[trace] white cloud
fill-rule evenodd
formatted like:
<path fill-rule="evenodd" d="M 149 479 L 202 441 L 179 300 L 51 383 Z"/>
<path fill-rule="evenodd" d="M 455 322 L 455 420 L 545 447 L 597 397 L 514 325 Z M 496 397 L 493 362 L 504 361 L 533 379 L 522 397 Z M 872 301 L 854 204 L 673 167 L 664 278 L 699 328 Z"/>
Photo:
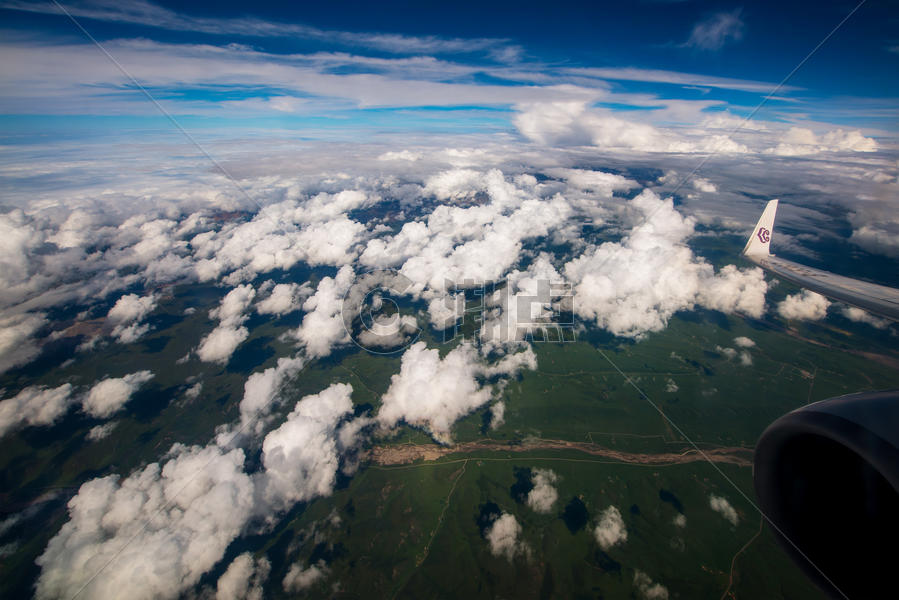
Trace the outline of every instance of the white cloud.
<path fill-rule="evenodd" d="M 652 579 L 644 572 L 637 570 L 634 577 L 634 584 L 641 596 L 645 600 L 668 600 L 669 593 L 666 587 L 658 583 L 654 583 Z"/>
<path fill-rule="evenodd" d="M 876 223 L 863 224 L 854 229 L 849 241 L 870 252 L 894 258 L 899 257 L 899 220 L 883 220 Z"/>
<path fill-rule="evenodd" d="M 777 305 L 777 311 L 780 316 L 786 319 L 795 320 L 820 320 L 826 317 L 828 308 L 831 304 L 824 296 L 808 290 L 802 290 L 801 293 L 789 295 Z"/>
<path fill-rule="evenodd" d="M 169 453 L 171 457 L 163 466 L 153 463 L 125 478 L 110 476 L 92 480 L 82 485 L 68 505 L 70 519 L 52 539 L 36 562 L 42 568 L 34 594 L 40 600 L 73 596 L 79 591 L 87 598 L 125 597 L 135 599 L 174 598 L 197 583 L 202 575 L 220 560 L 229 544 L 239 535 L 255 506 L 251 479 L 243 471 L 244 455 L 242 450 L 223 451 L 214 445 L 204 448 L 175 445 Z M 102 576 L 94 577 L 102 569 Z"/>
<path fill-rule="evenodd" d="M 661 200 L 651 190 L 646 190 L 630 202 L 629 207 L 632 228 L 620 242 L 607 242 L 597 246 L 590 246 L 583 254 L 567 263 L 564 268 L 565 277 L 573 284 L 573 311 L 617 335 L 629 337 L 640 337 L 646 333 L 663 329 L 672 315 L 679 310 L 689 310 L 696 304 L 725 312 L 742 312 L 758 318 L 764 311 L 764 297 L 767 287 L 761 269 L 742 271 L 729 264 L 716 273 L 710 264 L 696 257 L 683 242 L 693 233 L 694 221 L 675 212 L 671 200 Z"/>
<path fill-rule="evenodd" d="M 167 454 L 164 464 L 153 463 L 125 478 L 110 476 L 86 482 L 68 505 L 70 518 L 36 561 L 41 568 L 35 595 L 40 600 L 72 596 L 84 586 L 85 597 L 178 598 L 199 582 L 200 577 L 220 561 L 229 545 L 253 523 L 273 524 L 293 503 L 332 493 L 341 458 L 358 444 L 361 427 L 339 427 L 352 412 L 349 385 L 335 384 L 319 393 L 302 398 L 281 426 L 268 434 L 262 444 L 262 468 L 251 476 L 244 472 L 244 450 L 228 450 L 214 443 L 204 447 L 175 444 Z M 247 572 L 245 559 L 232 566 L 220 590 L 235 591 Z M 255 566 L 256 575 L 249 578 L 248 591 L 257 588 L 267 576 L 267 567 L 260 559 Z M 102 568 L 102 576 L 92 578 Z"/>
<path fill-rule="evenodd" d="M 126 375 L 121 378 L 113 378 L 105 379 L 95 384 L 84 398 L 82 406 L 84 411 L 95 418 L 107 418 L 122 409 L 134 393 L 145 383 L 154 377 L 153 373 L 147 370 L 143 370 Z"/>
<path fill-rule="evenodd" d="M 846 131 L 839 129 L 827 132 L 821 135 L 817 135 L 810 129 L 799 127 L 791 127 L 781 138 L 777 146 L 765 151 L 780 156 L 802 156 L 818 154 L 824 152 L 861 152 L 866 153 L 875 152 L 879 149 L 876 140 L 866 137 L 858 130 Z"/>
<path fill-rule="evenodd" d="M 434 298 L 428 303 L 428 312 L 430 319 L 430 323 L 435 329 L 444 330 L 455 325 L 460 318 L 464 315 L 465 307 L 465 302 L 464 293 L 453 294 Z"/>
<path fill-rule="evenodd" d="M 283 511 L 297 502 L 331 494 L 335 484 L 340 458 L 337 436 L 338 425 L 353 412 L 350 384 L 334 384 L 317 394 L 304 397 L 296 405 L 283 424 L 265 436 L 262 446 L 262 461 L 265 471 L 259 476 L 257 485 L 262 502 L 256 506 L 256 511 L 266 516 L 272 511 Z"/>
<path fill-rule="evenodd" d="M 551 470 L 547 469 L 533 469 L 531 482 L 532 481 L 533 487 L 528 494 L 526 502 L 529 507 L 536 512 L 541 513 L 549 513 L 558 498 L 558 492 L 553 486 L 559 480 L 558 475 Z"/>
<path fill-rule="evenodd" d="M 258 313 L 263 314 L 269 314 L 280 316 L 301 309 L 303 302 L 314 292 L 308 282 L 301 285 L 294 283 L 278 284 L 273 287 L 268 297 L 256 304 L 255 308 Z"/>
<path fill-rule="evenodd" d="M 144 0 L 136 0 L 124 5 L 102 2 L 86 2 L 66 9 L 74 16 L 117 23 L 126 23 L 178 31 L 195 32 L 231 36 L 281 37 L 334 43 L 346 46 L 370 48 L 378 51 L 402 54 L 446 54 L 482 52 L 495 57 L 515 58 L 521 49 L 510 44 L 508 40 L 495 38 L 448 38 L 430 35 L 418 36 L 390 33 L 326 30 L 303 24 L 270 21 L 244 16 L 237 18 L 200 17 L 176 12 Z M 6 8 L 33 12 L 57 14 L 51 9 L 41 4 L 16 2 L 6 2 Z"/>
<path fill-rule="evenodd" d="M 594 529 L 594 535 L 598 543 L 603 550 L 608 550 L 614 546 L 621 544 L 627 541 L 628 535 L 626 527 L 620 512 L 615 506 L 610 506 L 600 513 L 600 517 L 598 522 Z"/>
<path fill-rule="evenodd" d="M 878 329 L 884 329 L 890 326 L 890 321 L 873 315 L 859 308 L 845 305 L 841 307 L 841 313 L 848 319 L 857 322 L 866 323 Z"/>
<path fill-rule="evenodd" d="M 740 154 L 750 152 L 750 148 L 733 140 L 727 134 L 679 131 L 672 128 L 659 128 L 649 123 L 621 118 L 610 110 L 589 107 L 587 103 L 579 101 L 563 101 L 565 102 L 539 103 L 519 106 L 520 111 L 514 120 L 515 125 L 526 138 L 541 145 L 561 147 L 572 146 L 595 146 L 601 149 L 613 149 L 636 152 L 689 154 L 693 153 Z M 675 115 L 681 118 L 696 118 L 696 114 Z M 674 114 L 678 109 L 671 109 Z"/>
<path fill-rule="evenodd" d="M 263 600 L 263 586 L 268 577 L 271 567 L 269 562 L 264 556 L 255 560 L 250 553 L 246 552 L 236 557 L 218 580 L 216 590 L 216 600 Z"/>
<path fill-rule="evenodd" d="M 327 568 L 324 564 L 316 565 L 311 565 L 305 569 L 299 564 L 292 564 L 282 582 L 283 589 L 287 592 L 301 592 L 309 588 L 315 583 L 323 578 L 327 573 Z"/>
<path fill-rule="evenodd" d="M 552 264 L 550 255 L 542 252 L 525 271 L 516 270 L 506 276 L 506 286 L 485 297 L 485 303 L 489 310 L 481 315 L 480 340 L 488 351 L 509 343 L 524 340 L 528 334 L 536 335 L 538 330 L 555 329 L 554 333 L 545 330 L 546 337 L 559 340 L 562 334 L 557 325 L 553 325 L 553 316 L 557 314 L 563 300 L 570 301 L 570 289 Z"/>
<path fill-rule="evenodd" d="M 751 339 L 747 337 L 743 336 L 739 336 L 734 338 L 734 342 L 738 347 L 743 348 L 751 348 L 756 346 L 756 343 Z"/>
<path fill-rule="evenodd" d="M 717 345 L 715 349 L 717 353 L 723 354 L 729 360 L 736 358 L 738 352 L 734 349 L 729 347 L 724 347 Z"/>
<path fill-rule="evenodd" d="M 715 511 L 719 513 L 734 526 L 738 525 L 739 518 L 737 513 L 728 500 L 722 497 L 710 495 L 709 499 L 711 508 Z"/>
<path fill-rule="evenodd" d="M 40 348 L 32 337 L 48 322 L 43 314 L 24 313 L 5 316 L 0 316 L 0 374 L 12 368 L 25 364 L 38 355 Z"/>
<path fill-rule="evenodd" d="M 717 186 L 707 179 L 699 177 L 694 177 L 692 182 L 694 189 L 701 192 L 708 193 L 715 193 L 718 191 Z"/>
<path fill-rule="evenodd" d="M 245 314 L 250 305 L 255 297 L 256 292 L 252 286 L 247 284 L 236 287 L 223 297 L 218 307 L 210 311 L 210 317 L 218 319 L 223 323 L 227 323 L 242 322 L 245 318 Z"/>
<path fill-rule="evenodd" d="M 311 358 L 327 356 L 335 346 L 350 343 L 350 336 L 341 313 L 343 298 L 353 283 L 355 275 L 353 269 L 348 265 L 341 268 L 334 278 L 324 277 L 319 283 L 315 293 L 304 302 L 303 309 L 307 312 L 300 327 L 292 334 L 305 349 L 307 355 Z"/>
<path fill-rule="evenodd" d="M 505 423 L 505 414 L 506 406 L 504 401 L 496 401 L 490 408 L 491 417 L 490 424 L 490 428 L 493 430 L 497 429 Z"/>
<path fill-rule="evenodd" d="M 395 348 L 408 344 L 420 330 L 414 317 L 410 315 L 401 315 L 396 313 L 392 315 L 381 315 L 377 317 L 354 338 L 360 346 L 370 351 L 381 349 Z"/>
<path fill-rule="evenodd" d="M 686 522 L 687 522 L 685 515 L 681 514 L 677 514 L 674 519 L 673 522 L 677 527 L 681 527 L 682 528 L 686 526 Z"/>
<path fill-rule="evenodd" d="M 0 437 L 16 429 L 26 426 L 46 426 L 52 424 L 68 411 L 72 403 L 71 397 L 73 388 L 71 384 L 67 383 L 55 388 L 49 388 L 34 386 L 25 388 L 13 397 L 0 401 Z"/>
<path fill-rule="evenodd" d="M 604 79 L 656 83 L 695 87 L 745 91 L 750 92 L 769 93 L 776 87 L 776 83 L 721 77 L 713 77 L 705 75 L 665 70 L 635 68 L 631 67 L 604 67 L 600 68 L 589 67 L 564 69 L 567 73 Z M 736 119 L 726 114 L 710 116 L 703 126 L 731 129 L 739 125 L 742 119 Z M 801 89 L 793 86 L 781 86 L 780 91 L 785 92 Z M 759 127 L 758 123 L 750 122 L 745 125 L 749 128 Z"/>
<path fill-rule="evenodd" d="M 688 39 L 684 46 L 713 51 L 721 49 L 726 44 L 731 41 L 738 41 L 742 38 L 744 25 L 741 16 L 741 8 L 728 12 L 720 12 L 698 23 L 694 26 Z"/>
<path fill-rule="evenodd" d="M 673 379 L 668 378 L 666 381 L 666 386 L 665 391 L 668 393 L 674 393 L 678 391 L 679 387 Z"/>
<path fill-rule="evenodd" d="M 226 363 L 239 345 L 249 337 L 249 330 L 242 324 L 249 318 L 246 313 L 256 294 L 255 290 L 249 283 L 234 288 L 224 297 L 218 307 L 210 311 L 210 317 L 219 319 L 219 325 L 201 341 L 197 349 L 197 356 L 204 362 Z"/>
<path fill-rule="evenodd" d="M 638 183 L 621 175 L 592 170 L 576 169 L 553 169 L 547 171 L 551 175 L 565 179 L 570 185 L 579 190 L 589 191 L 602 197 L 611 198 L 615 191 L 626 191 L 638 187 Z"/>
<path fill-rule="evenodd" d="M 526 547 L 523 542 L 519 541 L 522 530 L 521 526 L 513 515 L 503 512 L 486 530 L 485 535 L 490 547 L 491 553 L 496 556 L 501 556 L 506 558 L 511 561 L 520 553 L 527 552 Z"/>
<path fill-rule="evenodd" d="M 187 388 L 184 392 L 184 396 L 189 400 L 195 400 L 202 393 L 203 384 L 200 380 Z"/>
<path fill-rule="evenodd" d="M 128 294 L 121 297 L 110 310 L 106 319 L 113 325 L 112 336 L 122 343 L 134 343 L 149 330 L 149 326 L 141 322 L 157 307 L 157 299 L 155 295 L 141 297 L 136 294 Z"/>
<path fill-rule="evenodd" d="M 240 424 L 237 429 L 242 432 L 255 436 L 261 434 L 270 421 L 271 412 L 282 402 L 281 390 L 286 380 L 300 371 L 304 367 L 305 361 L 301 357 L 287 358 L 283 357 L 278 359 L 276 366 L 251 374 L 244 385 L 244 394 L 239 405 L 240 415 Z M 221 427 L 218 433 L 219 444 L 225 448 L 236 433 L 231 427 Z"/>
<path fill-rule="evenodd" d="M 203 339 L 197 349 L 197 356 L 204 362 L 226 363 L 239 345 L 247 339 L 249 332 L 246 327 L 240 326 L 219 325 Z"/>
<path fill-rule="evenodd" d="M 420 341 L 413 344 L 404 352 L 399 373 L 392 376 L 390 387 L 382 398 L 382 403 L 377 415 L 377 420 L 383 428 L 391 428 L 403 421 L 411 425 L 424 428 L 437 440 L 449 444 L 451 427 L 457 420 L 490 401 L 492 394 L 492 386 L 482 386 L 477 379 L 481 376 L 508 376 L 523 368 L 536 366 L 536 359 L 529 347 L 525 352 L 508 355 L 495 365 L 481 364 L 478 352 L 470 343 L 463 343 L 440 358 L 438 349 L 428 349 L 424 342 Z"/>
<path fill-rule="evenodd" d="M 109 436 L 119 423 L 115 421 L 113 421 L 92 427 L 88 432 L 87 439 L 91 441 L 99 441 Z"/>
<path fill-rule="evenodd" d="M 400 373 L 393 375 L 389 389 L 384 396 L 376 419 L 385 427 L 393 427 L 401 421 L 424 428 L 439 441 L 449 441 L 451 425 L 457 420 L 490 400 L 492 392 L 489 387 L 481 387 L 476 379 L 480 371 L 477 350 L 469 344 L 462 344 L 448 353 L 442 360 L 437 349 L 428 349 L 425 343 L 420 341 L 409 347 L 403 354 Z"/>

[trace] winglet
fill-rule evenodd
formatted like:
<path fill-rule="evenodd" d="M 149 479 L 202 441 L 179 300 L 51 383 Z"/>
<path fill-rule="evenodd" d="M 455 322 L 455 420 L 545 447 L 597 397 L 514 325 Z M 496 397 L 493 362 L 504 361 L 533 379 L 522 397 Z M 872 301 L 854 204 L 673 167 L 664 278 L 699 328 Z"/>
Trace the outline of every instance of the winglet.
<path fill-rule="evenodd" d="M 749 257 L 760 257 L 769 255 L 769 248 L 774 226 L 775 216 L 778 204 L 778 199 L 769 201 L 761 217 L 757 223 L 743 250 L 743 254 Z"/>

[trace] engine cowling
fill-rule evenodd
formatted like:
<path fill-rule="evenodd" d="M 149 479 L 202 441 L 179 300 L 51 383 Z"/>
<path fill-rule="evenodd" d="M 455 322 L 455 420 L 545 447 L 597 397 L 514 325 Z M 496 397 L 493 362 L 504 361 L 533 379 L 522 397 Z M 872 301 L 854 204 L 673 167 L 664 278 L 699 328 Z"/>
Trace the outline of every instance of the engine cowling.
<path fill-rule="evenodd" d="M 875 598 L 895 594 L 895 571 L 899 554 L 899 390 L 851 394 L 811 404 L 784 415 L 765 430 L 756 446 L 753 472 L 755 489 L 765 516 L 782 546 L 807 575 L 834 598 Z"/>

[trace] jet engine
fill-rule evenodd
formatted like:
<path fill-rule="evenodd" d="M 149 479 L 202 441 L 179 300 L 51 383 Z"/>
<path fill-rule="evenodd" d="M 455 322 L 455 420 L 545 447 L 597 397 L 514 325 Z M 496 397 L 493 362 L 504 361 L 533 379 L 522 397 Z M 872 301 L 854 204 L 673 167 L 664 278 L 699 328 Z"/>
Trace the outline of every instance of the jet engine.
<path fill-rule="evenodd" d="M 850 394 L 813 403 L 785 415 L 765 429 L 756 447 L 754 462 L 754 486 L 764 514 L 781 545 L 811 579 L 834 598 L 876 598 L 896 594 L 896 560 L 899 555 L 899 390 Z"/>

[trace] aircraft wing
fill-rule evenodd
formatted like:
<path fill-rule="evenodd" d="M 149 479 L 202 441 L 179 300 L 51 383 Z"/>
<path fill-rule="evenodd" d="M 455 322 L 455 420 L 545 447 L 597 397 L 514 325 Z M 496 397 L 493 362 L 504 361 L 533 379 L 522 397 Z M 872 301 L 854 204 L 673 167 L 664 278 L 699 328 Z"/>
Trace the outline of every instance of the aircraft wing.
<path fill-rule="evenodd" d="M 892 288 L 838 275 L 825 271 L 809 267 L 777 257 L 769 252 L 778 200 L 770 200 L 758 222 L 743 251 L 744 256 L 764 269 L 799 286 L 821 294 L 831 299 L 845 303 L 894 321 L 899 321 L 899 289 Z"/>

